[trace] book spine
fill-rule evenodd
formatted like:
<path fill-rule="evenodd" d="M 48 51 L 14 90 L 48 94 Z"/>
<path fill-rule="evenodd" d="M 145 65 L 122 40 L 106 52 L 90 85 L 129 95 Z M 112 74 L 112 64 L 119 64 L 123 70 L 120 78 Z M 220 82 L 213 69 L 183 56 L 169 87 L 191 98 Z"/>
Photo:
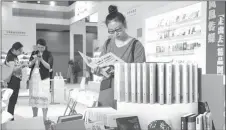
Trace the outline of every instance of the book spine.
<path fill-rule="evenodd" d="M 203 125 L 202 118 L 202 114 L 200 114 L 200 115 L 196 117 L 196 130 L 203 130 Z"/>
<path fill-rule="evenodd" d="M 182 84 L 183 98 L 183 103 L 188 103 L 189 96 L 188 93 L 189 92 L 188 85 L 188 67 L 186 63 L 183 63 L 182 66 Z"/>
<path fill-rule="evenodd" d="M 189 101 L 190 103 L 194 102 L 194 82 L 193 84 L 194 79 L 193 76 L 194 78 L 193 73 L 193 65 L 191 64 L 187 65 L 189 66 Z"/>
<path fill-rule="evenodd" d="M 149 66 L 149 80 L 150 78 L 149 83 L 149 91 L 150 89 L 149 93 L 150 99 L 150 104 L 152 104 L 156 103 L 156 86 L 157 88 L 156 79 L 157 74 L 156 76 L 157 72 L 156 74 L 157 71 L 156 70 L 157 68 L 155 63 L 150 63 Z"/>
<path fill-rule="evenodd" d="M 164 98 L 165 100 L 164 96 L 165 98 L 164 83 L 164 64 L 162 63 L 158 63 L 158 100 L 161 105 L 165 104 L 164 103 Z"/>
<path fill-rule="evenodd" d="M 206 117 L 207 113 L 206 111 L 203 115 L 203 130 L 207 130 L 207 118 Z"/>
<path fill-rule="evenodd" d="M 143 74 L 142 72 L 143 76 L 142 75 L 143 79 L 142 78 L 143 82 L 143 85 L 142 83 L 143 89 L 143 103 L 145 103 L 145 104 L 149 102 L 148 97 L 149 97 L 148 93 L 149 93 L 148 85 L 149 87 L 148 80 L 148 73 L 149 75 L 148 70 L 148 64 L 147 63 L 143 63 L 142 66 L 142 68 L 143 72 L 142 70 Z"/>
<path fill-rule="evenodd" d="M 194 102 L 198 102 L 199 95 L 198 88 L 199 81 L 198 80 L 198 65 L 197 64 L 193 64 L 193 69 L 194 73 L 193 71 L 194 77 Z"/>
<path fill-rule="evenodd" d="M 137 102 L 137 90 L 136 92 L 137 88 L 137 84 L 136 73 L 136 64 L 135 63 L 131 63 L 131 86 L 132 98 L 132 102 L 135 103 Z"/>
<path fill-rule="evenodd" d="M 181 130 L 187 130 L 187 121 L 186 118 L 188 117 L 181 117 Z"/>
<path fill-rule="evenodd" d="M 138 103 L 142 103 L 142 98 L 143 100 L 142 96 L 143 92 L 142 91 L 142 70 L 141 66 L 142 68 L 141 63 L 137 63 L 137 67 L 136 65 L 137 69 L 137 101 Z"/>
<path fill-rule="evenodd" d="M 119 75 L 118 79 L 120 80 L 120 89 L 119 87 L 120 93 L 119 92 L 120 95 L 120 102 L 125 102 L 125 78 L 124 74 L 125 76 L 125 71 L 124 64 L 120 63 L 119 66 Z"/>
<path fill-rule="evenodd" d="M 165 73 L 166 81 L 166 85 L 165 83 L 166 89 L 166 103 L 168 104 L 172 104 L 172 64 L 168 63 L 167 65 L 166 63 L 166 75 Z"/>
<path fill-rule="evenodd" d="M 181 75 L 180 70 L 181 72 L 180 68 L 180 64 L 174 64 L 174 68 L 173 71 L 174 75 L 174 79 L 173 83 L 174 81 L 174 85 L 175 95 L 174 93 L 175 97 L 175 103 L 179 104 L 181 101 Z"/>
<path fill-rule="evenodd" d="M 125 68 L 125 102 L 128 102 L 126 103 L 131 102 L 131 81 L 130 68 L 130 64 L 126 63 L 124 64 Z"/>
<path fill-rule="evenodd" d="M 207 121 L 207 130 L 212 130 L 212 114 L 209 112 L 206 117 Z"/>
<path fill-rule="evenodd" d="M 115 76 L 114 81 L 114 97 L 116 100 L 120 100 L 117 98 L 119 97 L 118 92 L 119 94 L 119 84 L 120 86 L 119 81 L 119 63 L 115 63 L 117 64 L 114 64 L 114 70 L 115 68 L 114 72 L 115 70 L 114 74 L 114 78 Z"/>

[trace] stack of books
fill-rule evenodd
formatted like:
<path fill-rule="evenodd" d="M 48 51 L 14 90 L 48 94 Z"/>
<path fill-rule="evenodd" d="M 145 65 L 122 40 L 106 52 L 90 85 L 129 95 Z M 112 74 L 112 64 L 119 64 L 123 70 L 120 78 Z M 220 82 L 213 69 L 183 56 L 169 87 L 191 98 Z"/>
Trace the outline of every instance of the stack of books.
<path fill-rule="evenodd" d="M 170 104 L 177 103 L 175 104 L 185 103 L 189 103 L 198 102 L 199 92 L 198 93 L 199 85 L 199 78 L 200 74 L 198 70 L 198 65 L 194 63 L 117 63 L 114 65 L 115 69 L 115 77 L 114 81 L 115 87 L 115 98 L 119 102 L 135 103 L 154 104 Z"/>
<path fill-rule="evenodd" d="M 203 114 L 199 114 L 199 115 L 191 113 L 192 114 L 183 115 L 185 116 L 181 117 L 181 130 L 212 130 L 212 116 L 211 112 L 206 112 Z"/>

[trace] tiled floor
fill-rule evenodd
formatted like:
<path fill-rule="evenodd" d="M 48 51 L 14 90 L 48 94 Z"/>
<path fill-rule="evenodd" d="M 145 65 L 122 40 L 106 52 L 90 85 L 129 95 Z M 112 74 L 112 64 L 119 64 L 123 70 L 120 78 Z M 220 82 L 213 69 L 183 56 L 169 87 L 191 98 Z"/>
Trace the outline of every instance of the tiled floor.
<path fill-rule="evenodd" d="M 29 101 L 28 97 L 19 97 L 18 102 L 15 109 L 15 120 L 17 120 L 21 118 L 32 118 L 33 115 L 31 107 L 28 104 L 28 99 Z M 66 104 L 53 104 L 55 105 L 51 105 L 49 106 L 48 115 L 49 119 L 54 120 L 55 122 L 56 118 L 56 117 L 61 116 L 63 115 L 66 108 Z M 42 111 L 40 108 L 39 111 L 38 116 L 44 116 L 42 115 Z"/>

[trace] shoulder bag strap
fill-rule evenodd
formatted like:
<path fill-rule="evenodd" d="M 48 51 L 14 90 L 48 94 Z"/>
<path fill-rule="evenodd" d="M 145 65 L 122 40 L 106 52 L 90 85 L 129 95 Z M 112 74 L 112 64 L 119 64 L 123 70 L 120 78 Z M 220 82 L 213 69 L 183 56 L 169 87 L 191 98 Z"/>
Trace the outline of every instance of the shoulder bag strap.
<path fill-rule="evenodd" d="M 132 54 L 133 61 L 134 63 L 135 57 L 134 56 L 136 44 L 138 40 L 134 40 L 132 47 L 132 52 L 131 50 Z"/>

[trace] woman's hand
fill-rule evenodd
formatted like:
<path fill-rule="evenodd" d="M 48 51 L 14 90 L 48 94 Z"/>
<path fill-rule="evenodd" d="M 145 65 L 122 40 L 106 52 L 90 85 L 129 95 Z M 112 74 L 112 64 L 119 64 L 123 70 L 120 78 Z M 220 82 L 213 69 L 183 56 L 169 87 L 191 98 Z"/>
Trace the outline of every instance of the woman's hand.
<path fill-rule="evenodd" d="M 4 88 L 7 88 L 8 84 L 6 81 L 2 81 L 4 82 L 2 84 Z"/>
<path fill-rule="evenodd" d="M 98 74 L 99 73 L 101 68 L 99 67 L 95 67 L 97 68 L 92 69 L 94 68 L 91 68 L 91 72 L 95 74 Z"/>
<path fill-rule="evenodd" d="M 107 66 L 100 68 L 101 67 L 94 68 L 96 69 L 91 69 L 91 72 L 98 75 L 105 76 L 103 77 L 108 78 L 114 74 L 114 67 L 112 66 Z"/>

